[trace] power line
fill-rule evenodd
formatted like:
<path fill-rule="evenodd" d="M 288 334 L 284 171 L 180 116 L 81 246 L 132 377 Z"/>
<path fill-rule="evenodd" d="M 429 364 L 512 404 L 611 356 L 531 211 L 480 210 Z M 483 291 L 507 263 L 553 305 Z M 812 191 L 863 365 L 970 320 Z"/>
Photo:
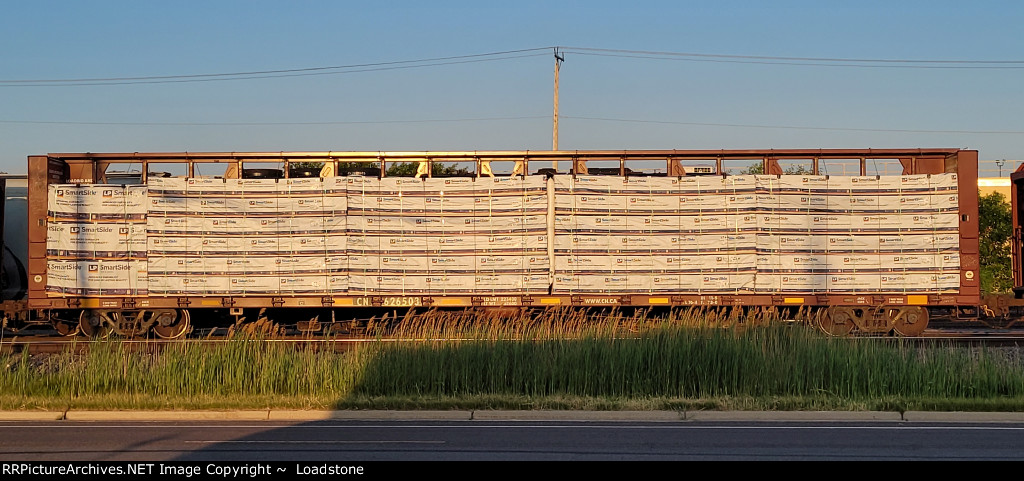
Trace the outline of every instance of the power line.
<path fill-rule="evenodd" d="M 625 58 L 635 58 L 653 60 L 665 60 L 695 62 L 751 64 L 793 66 L 831 67 L 854 68 L 880 68 L 903 69 L 986 69 L 1005 70 L 1024 69 L 1024 65 L 1018 66 L 987 66 L 955 65 L 886 65 L 825 63 L 768 61 L 715 59 L 709 58 L 668 58 L 623 54 L 607 54 L 584 52 L 574 52 L 578 55 Z"/>
<path fill-rule="evenodd" d="M 891 59 L 738 55 L 664 51 L 659 51 L 550 46 L 462 55 L 344 65 L 197 74 L 56 79 L 0 79 L 0 87 L 38 87 L 149 84 L 224 81 L 341 74 L 427 67 L 511 59 L 545 55 L 546 51 L 554 49 L 580 55 L 648 59 L 778 65 L 875 68 L 975 69 L 1024 69 L 1024 60 L 967 60 Z"/>
<path fill-rule="evenodd" d="M 0 124 L 51 125 L 89 125 L 112 126 L 296 126 L 319 125 L 345 125 L 378 124 L 427 123 L 479 122 L 488 121 L 503 121 L 548 119 L 548 116 L 521 116 L 517 117 L 494 117 L 443 119 L 419 119 L 360 121 L 325 121 L 303 122 L 101 122 L 79 121 L 46 121 L 24 120 L 0 120 Z"/>
<path fill-rule="evenodd" d="M 680 52 L 609 49 L 582 47 L 561 47 L 564 51 L 584 55 L 649 59 L 660 60 L 673 60 L 784 65 L 817 66 L 833 66 L 875 68 L 984 69 L 1024 69 L 1024 60 L 962 60 L 890 59 L 818 57 L 795 57 L 715 54 Z"/>
<path fill-rule="evenodd" d="M 118 122 L 84 121 L 6 120 L 0 120 L 0 124 L 49 125 L 146 126 L 226 126 L 296 126 L 396 124 L 478 122 L 533 120 L 548 119 L 548 116 L 513 116 L 509 117 L 488 117 L 441 119 L 397 119 L 353 121 L 262 122 Z M 561 118 L 567 119 L 614 122 L 713 127 L 800 130 L 839 131 L 893 133 L 964 134 L 1017 135 L 1024 135 L 1024 131 L 958 130 L 892 129 L 780 125 L 696 122 L 633 119 L 562 115 Z"/>
<path fill-rule="evenodd" d="M 570 119 L 615 122 L 700 126 L 742 128 L 779 129 L 805 130 L 842 131 L 865 132 L 898 133 L 924 133 L 947 134 L 984 134 L 1007 135 L 1024 135 L 1024 131 L 995 131 L 973 130 L 938 130 L 904 129 L 854 128 L 810 126 L 774 125 L 750 124 L 716 123 L 670 121 L 614 118 L 578 116 L 567 116 L 563 115 L 562 118 Z"/>
<path fill-rule="evenodd" d="M 94 86 L 145 84 L 188 83 L 276 78 L 297 77 L 329 75 L 334 75 L 354 73 L 419 68 L 442 65 L 448 65 L 474 63 L 529 57 L 547 56 L 539 53 L 498 58 L 480 59 L 442 62 L 426 64 L 383 67 L 350 70 L 335 72 L 315 72 L 288 74 L 243 76 L 233 77 L 166 80 L 127 81 L 121 82 L 92 82 L 60 84 L 25 84 L 9 85 L 0 83 L 0 88 L 5 87 L 61 87 Z"/>
<path fill-rule="evenodd" d="M 0 80 L 0 87 L 83 86 L 199 82 L 238 80 L 342 74 L 414 68 L 503 60 L 545 55 L 549 47 L 466 55 L 410 60 L 318 67 L 240 72 L 184 75 L 61 79 Z"/>

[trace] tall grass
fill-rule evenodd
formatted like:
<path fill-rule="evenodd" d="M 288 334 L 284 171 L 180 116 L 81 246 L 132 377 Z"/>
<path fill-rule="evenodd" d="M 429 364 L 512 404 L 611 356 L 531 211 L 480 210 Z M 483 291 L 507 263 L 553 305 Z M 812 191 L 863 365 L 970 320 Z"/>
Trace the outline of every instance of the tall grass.
<path fill-rule="evenodd" d="M 0 392 L 4 393 L 8 404 L 15 395 L 31 404 L 30 399 L 44 399 L 51 408 L 57 400 L 65 400 L 70 405 L 85 403 L 91 398 L 123 397 L 123 403 L 130 407 L 134 398 L 144 399 L 147 405 L 192 405 L 196 399 L 220 399 L 229 403 L 246 403 L 245 399 L 270 399 L 284 396 L 299 399 L 334 399 L 347 394 L 359 369 L 358 349 L 347 353 L 319 352 L 313 347 L 297 348 L 246 335 L 240 335 L 227 342 L 211 345 L 186 342 L 173 343 L 152 354 L 127 343 L 111 340 L 91 344 L 86 354 L 74 354 L 72 350 L 37 360 L 28 356 L 27 351 L 18 356 L 8 356 L 0 361 L 6 368 L 0 376 Z M 301 404 L 294 400 L 286 404 Z"/>
<path fill-rule="evenodd" d="M 759 408 L 807 409 L 815 406 L 916 408 L 1001 409 L 1024 410 L 1024 364 L 1016 351 L 921 346 L 901 339 L 839 339 L 822 336 L 804 324 L 782 324 L 773 310 L 738 314 L 721 311 L 678 310 L 656 315 L 644 311 L 595 313 L 556 310 L 491 316 L 462 312 L 431 312 L 371 322 L 368 331 L 375 340 L 342 352 L 281 344 L 244 333 L 227 342 L 211 345 L 179 341 L 152 354 L 117 340 L 90 344 L 86 355 L 73 352 L 34 358 L 25 353 L 0 357 L 0 407 L 233 408 L 299 407 L 435 407 L 581 406 L 615 408 L 625 400 L 653 408 L 708 405 Z M 588 402 L 559 404 L 560 399 L 582 399 Z"/>
<path fill-rule="evenodd" d="M 739 316 L 713 311 L 684 310 L 653 318 L 642 312 L 629 315 L 614 312 L 595 322 L 576 312 L 549 311 L 546 316 L 527 316 L 514 322 L 469 320 L 464 313 L 449 313 L 430 319 L 408 317 L 391 329 L 418 339 L 430 339 L 429 333 L 439 334 L 433 342 L 409 342 L 380 346 L 364 369 L 355 391 L 369 395 L 441 396 L 482 395 L 570 396 L 624 398 L 802 397 L 810 396 L 854 400 L 893 398 L 944 399 L 986 399 L 1024 396 L 1024 367 L 1019 360 L 985 350 L 966 351 L 950 345 L 924 348 L 912 341 L 897 339 L 839 339 L 822 336 L 804 324 L 782 325 L 773 311 L 758 311 Z M 440 317 L 450 321 L 434 325 Z"/>

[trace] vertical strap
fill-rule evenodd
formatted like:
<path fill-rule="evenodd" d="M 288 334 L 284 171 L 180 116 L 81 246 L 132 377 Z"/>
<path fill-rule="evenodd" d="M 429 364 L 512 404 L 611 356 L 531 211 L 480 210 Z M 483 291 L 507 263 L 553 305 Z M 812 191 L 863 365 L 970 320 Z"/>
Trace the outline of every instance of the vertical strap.
<path fill-rule="evenodd" d="M 554 177 L 546 177 L 546 188 L 547 210 L 545 218 L 546 222 L 546 242 L 548 261 L 549 290 L 553 291 L 555 279 L 555 267 L 556 263 L 555 248 L 555 216 L 556 194 L 555 181 Z M 574 254 L 574 248 L 571 241 L 574 229 L 569 230 L 568 241 L 569 250 L 568 257 L 571 258 Z M 568 195 L 574 199 L 571 180 L 570 178 L 570 190 Z M 575 279 L 574 266 L 568 270 L 570 275 Z M 570 282 L 569 291 L 572 292 L 572 285 Z M 575 199 L 573 201 L 573 207 L 575 204 Z"/>

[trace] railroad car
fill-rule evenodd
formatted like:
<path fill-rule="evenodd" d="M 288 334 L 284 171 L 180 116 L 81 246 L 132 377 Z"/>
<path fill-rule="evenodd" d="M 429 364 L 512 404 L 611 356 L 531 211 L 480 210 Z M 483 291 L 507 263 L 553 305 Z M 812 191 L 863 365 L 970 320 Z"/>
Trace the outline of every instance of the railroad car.
<path fill-rule="evenodd" d="M 6 237 L 27 235 L 28 255 L 23 299 L 4 300 L 5 324 L 10 328 L 47 323 L 63 334 L 181 337 L 210 318 L 274 309 L 295 313 L 303 330 L 337 327 L 356 308 L 443 308 L 664 307 L 775 308 L 810 314 L 825 332 L 918 335 L 935 319 L 973 321 L 1008 317 L 1020 302 L 1010 296 L 982 301 L 979 285 L 978 151 L 955 149 L 818 149 L 810 150 L 651 150 L 589 151 L 74 153 L 58 153 L 28 157 L 28 233 L 6 231 Z M 1019 191 L 1024 187 L 1024 173 L 1014 173 L 1014 280 L 1022 285 Z M 412 176 L 388 175 L 403 163 Z M 462 170 L 435 168 L 452 164 L 467 167 Z"/>

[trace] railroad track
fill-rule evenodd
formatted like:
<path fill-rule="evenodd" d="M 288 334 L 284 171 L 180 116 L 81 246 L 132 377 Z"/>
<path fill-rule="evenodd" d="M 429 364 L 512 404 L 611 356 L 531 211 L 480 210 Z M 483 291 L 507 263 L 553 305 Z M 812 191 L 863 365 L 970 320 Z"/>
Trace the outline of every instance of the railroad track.
<path fill-rule="evenodd" d="M 201 332 L 184 339 L 167 340 L 155 338 L 122 338 L 90 339 L 78 336 L 72 337 L 61 336 L 56 331 L 41 329 L 32 332 L 4 333 L 0 338 L 0 354 L 20 353 L 27 350 L 31 354 L 56 354 L 70 349 L 81 352 L 87 351 L 90 346 L 100 342 L 116 341 L 131 349 L 158 351 L 168 346 L 184 343 L 193 343 L 214 346 L 236 340 L 225 332 Z M 850 340 L 896 340 L 924 345 L 982 346 L 993 347 L 1024 347 L 1024 328 L 994 330 L 986 328 L 949 328 L 943 329 L 928 329 L 919 337 L 873 336 L 851 336 Z M 259 341 L 294 345 L 298 347 L 312 346 L 317 349 L 341 351 L 356 345 L 371 342 L 389 342 L 408 341 L 408 339 L 373 337 L 349 334 L 327 336 L 321 333 L 301 333 L 294 331 L 261 339 Z"/>
<path fill-rule="evenodd" d="M 54 354 L 71 350 L 78 352 L 85 352 L 94 344 L 114 341 L 130 349 L 144 350 L 156 352 L 169 346 L 189 343 L 214 346 L 237 340 L 223 335 L 203 337 L 194 337 L 172 340 L 139 338 L 135 339 L 110 338 L 102 339 L 91 339 L 80 337 L 66 337 L 53 334 L 41 334 L 5 336 L 0 340 L 0 354 L 20 353 L 26 350 L 31 354 Z M 293 335 L 259 339 L 258 342 L 289 344 L 297 346 L 314 346 L 318 349 L 340 351 L 353 345 L 379 340 L 371 338 L 350 336 L 329 338 Z"/>

